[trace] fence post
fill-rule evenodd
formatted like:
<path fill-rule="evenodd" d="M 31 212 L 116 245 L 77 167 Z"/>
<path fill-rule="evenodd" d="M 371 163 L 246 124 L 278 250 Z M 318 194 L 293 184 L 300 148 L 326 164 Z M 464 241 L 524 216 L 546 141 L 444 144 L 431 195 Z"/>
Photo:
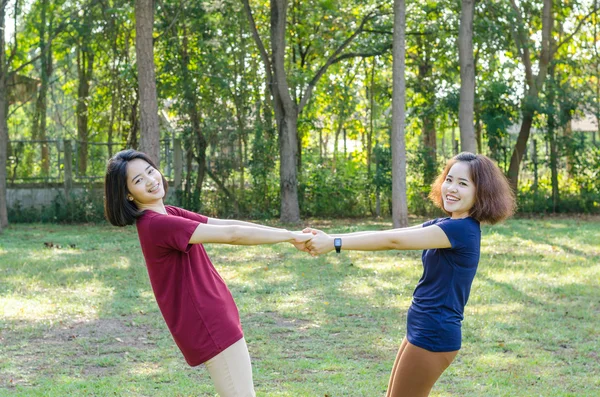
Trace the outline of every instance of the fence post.
<path fill-rule="evenodd" d="M 180 190 L 181 188 L 183 169 L 183 154 L 181 142 L 181 139 L 174 139 L 173 155 L 174 169 L 174 185 L 175 191 Z"/>
<path fill-rule="evenodd" d="M 73 182 L 72 169 L 72 151 L 71 140 L 64 140 L 64 179 L 65 199 L 68 201 L 70 198 L 70 194 L 72 187 Z"/>

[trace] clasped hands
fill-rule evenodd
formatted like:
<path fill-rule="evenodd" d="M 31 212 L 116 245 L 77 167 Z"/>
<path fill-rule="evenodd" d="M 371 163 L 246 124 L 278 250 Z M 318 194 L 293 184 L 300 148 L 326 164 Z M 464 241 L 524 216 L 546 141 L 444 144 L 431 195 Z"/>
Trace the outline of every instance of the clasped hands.
<path fill-rule="evenodd" d="M 309 253 L 313 256 L 315 256 L 327 253 L 334 249 L 334 238 L 320 230 L 312 228 L 306 228 L 299 232 L 294 232 L 294 239 L 292 243 L 298 250 Z"/>

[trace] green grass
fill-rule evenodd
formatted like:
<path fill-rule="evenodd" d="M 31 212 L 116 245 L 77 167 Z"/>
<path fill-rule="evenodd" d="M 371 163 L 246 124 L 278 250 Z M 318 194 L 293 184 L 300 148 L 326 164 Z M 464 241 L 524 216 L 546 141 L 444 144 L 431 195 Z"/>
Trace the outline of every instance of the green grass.
<path fill-rule="evenodd" d="M 171 338 L 154 301 L 134 227 L 122 229 L 105 226 L 19 225 L 11 225 L 0 237 L 0 396 L 214 396 L 214 389 L 204 367 L 188 368 Z M 420 252 L 346 252 L 313 258 L 286 244 L 259 247 L 207 246 L 208 253 L 232 291 L 239 308 L 252 359 L 256 389 L 259 396 L 383 396 L 396 351 L 405 332 L 405 314 L 421 271 Z M 431 396 L 599 396 L 600 384 L 600 219 L 522 219 L 483 229 L 482 258 L 465 314 L 462 351 L 434 388 Z M 390 222 L 354 221 L 315 222 L 311 224 L 336 232 L 390 228 Z M 47 248 L 45 242 L 61 246 Z"/>

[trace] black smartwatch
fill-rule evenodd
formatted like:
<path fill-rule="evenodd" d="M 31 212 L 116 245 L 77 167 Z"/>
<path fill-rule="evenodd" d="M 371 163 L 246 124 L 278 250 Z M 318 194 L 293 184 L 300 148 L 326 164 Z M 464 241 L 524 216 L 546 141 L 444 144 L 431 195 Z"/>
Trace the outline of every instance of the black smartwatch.
<path fill-rule="evenodd" d="M 339 254 L 341 250 L 342 244 L 342 239 L 340 238 L 334 238 L 334 246 L 337 253 Z"/>

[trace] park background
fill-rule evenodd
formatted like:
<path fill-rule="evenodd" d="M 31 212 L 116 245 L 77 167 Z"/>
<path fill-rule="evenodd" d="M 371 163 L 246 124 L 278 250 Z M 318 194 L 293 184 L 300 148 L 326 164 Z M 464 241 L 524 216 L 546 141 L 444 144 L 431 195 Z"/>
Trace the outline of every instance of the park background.
<path fill-rule="evenodd" d="M 107 159 L 122 148 L 139 148 L 158 161 L 171 186 L 167 202 L 215 217 L 254 219 L 274 226 L 297 227 L 311 224 L 337 233 L 415 224 L 441 213 L 426 199 L 433 179 L 448 158 L 463 150 L 486 154 L 495 160 L 515 189 L 518 205 L 517 218 L 497 226 L 484 226 L 482 260 L 465 321 L 465 349 L 433 391 L 439 396 L 595 396 L 600 388 L 597 328 L 600 242 L 600 26 L 598 0 L 389 1 L 77 0 L 0 0 L 0 395 L 211 395 L 212 388 L 205 373 L 184 366 L 154 303 L 133 228 L 115 229 L 103 220 L 103 176 Z M 403 334 L 404 315 L 420 273 L 419 253 L 351 253 L 314 259 L 281 245 L 246 249 L 213 246 L 207 248 L 238 302 L 251 351 L 259 394 L 270 396 L 383 396 L 396 349 Z"/>

